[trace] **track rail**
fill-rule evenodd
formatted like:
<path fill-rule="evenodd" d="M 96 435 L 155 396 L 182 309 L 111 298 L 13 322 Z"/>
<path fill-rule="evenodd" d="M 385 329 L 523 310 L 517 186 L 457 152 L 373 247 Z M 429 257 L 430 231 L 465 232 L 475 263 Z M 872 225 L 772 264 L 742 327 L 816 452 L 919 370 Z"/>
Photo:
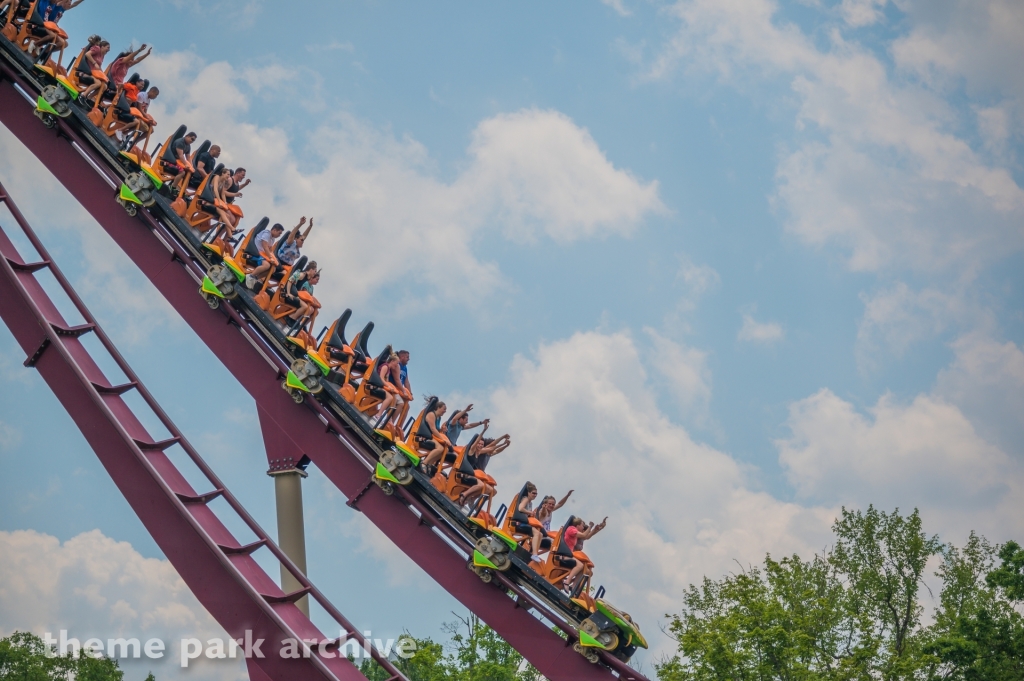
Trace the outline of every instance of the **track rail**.
<path fill-rule="evenodd" d="M 267 641 L 263 657 L 252 660 L 270 679 L 360 680 L 364 677 L 347 658 L 337 655 L 338 642 L 323 635 L 294 603 L 307 593 L 329 613 L 349 638 L 364 646 L 362 635 L 268 536 L 187 440 L 130 367 L 71 286 L 1 184 L 0 198 L 41 259 L 27 263 L 0 224 L 0 314 L 28 357 L 24 365 L 37 369 L 82 431 L 116 485 L 190 589 L 233 638 Z M 285 594 L 256 562 L 252 554 L 265 547 L 300 583 L 301 589 Z M 52 274 L 85 323 L 72 325 L 64 318 L 37 278 L 37 272 L 45 270 Z M 208 504 L 221 497 L 257 539 L 243 546 L 229 531 Z M 136 391 L 170 436 L 156 441 L 122 397 L 131 391 Z M 211 491 L 196 492 L 167 454 L 168 449 L 179 446 L 207 480 Z M 113 385 L 80 339 L 87 334 L 93 334 L 127 380 Z M 280 652 L 285 640 L 327 642 L 304 659 L 282 658 Z M 373 651 L 374 659 L 391 674 L 391 681 L 405 679 L 389 661 Z"/>
<path fill-rule="evenodd" d="M 56 130 L 47 130 L 32 114 L 34 93 L 40 88 L 6 44 L 0 44 L 0 121 L 26 145 L 110 235 L 257 402 L 264 430 L 272 423 L 297 451 L 306 454 L 345 496 L 432 578 L 497 632 L 552 681 L 613 679 L 646 681 L 645 677 L 609 654 L 603 657 L 605 665 L 592 665 L 570 648 L 576 633 L 549 604 L 530 590 L 499 573 L 494 584 L 486 585 L 465 568 L 468 548 L 463 534 L 426 502 L 404 488 L 390 498 L 369 481 L 378 454 L 364 430 L 312 399 L 298 407 L 279 386 L 290 361 L 270 338 L 256 311 L 222 304 L 220 311 L 212 311 L 195 291 L 209 264 L 187 229 L 174 228 L 176 218 L 161 200 L 150 210 L 140 210 L 138 218 L 129 217 L 112 197 L 125 174 L 107 140 L 93 137 L 91 124 L 82 125 L 77 111 L 70 119 L 59 119 Z M 568 639 L 551 630 L 554 624 Z"/>

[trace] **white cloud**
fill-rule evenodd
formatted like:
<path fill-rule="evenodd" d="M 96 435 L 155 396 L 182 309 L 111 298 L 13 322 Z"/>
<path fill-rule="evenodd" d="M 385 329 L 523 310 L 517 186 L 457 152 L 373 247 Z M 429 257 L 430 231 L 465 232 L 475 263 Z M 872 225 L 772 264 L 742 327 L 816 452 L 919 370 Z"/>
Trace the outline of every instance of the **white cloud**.
<path fill-rule="evenodd" d="M 180 319 L 162 297 L 156 295 L 148 281 L 83 208 L 9 131 L 0 126 L 0 156 L 22 171 L 4 178 L 5 186 L 30 223 L 81 295 L 85 295 L 104 326 L 121 343 L 132 344 L 144 341 L 154 332 L 180 323 Z M 33 259 L 37 256 L 12 219 L 5 229 L 24 258 Z M 74 309 L 55 286 L 50 292 L 60 310 L 68 315 Z"/>
<path fill-rule="evenodd" d="M 500 227 L 508 237 L 529 241 L 542 234 L 561 242 L 612 235 L 629 236 L 649 212 L 663 210 L 656 182 L 643 183 L 610 163 L 588 132 L 559 112 L 531 109 L 495 116 L 481 122 L 473 133 L 468 164 L 451 183 L 438 179 L 427 150 L 416 141 L 378 130 L 344 113 L 333 114 L 309 137 L 308 146 L 297 145 L 282 128 L 258 126 L 245 120 L 250 96 L 246 84 L 271 82 L 285 88 L 290 79 L 256 70 L 238 70 L 225 63 L 205 64 L 194 54 L 176 53 L 147 59 L 147 72 L 169 92 L 157 114 L 160 121 L 183 121 L 224 148 L 225 163 L 245 165 L 253 182 L 240 202 L 248 217 L 246 226 L 264 214 L 293 225 L 300 215 L 313 215 L 318 223 L 306 251 L 326 268 L 322 300 L 334 308 L 363 301 L 384 287 L 411 301 L 450 301 L 479 303 L 507 284 L 496 263 L 481 261 L 473 251 L 474 238 L 491 224 Z"/>
<path fill-rule="evenodd" d="M 69 636 L 83 641 L 88 638 L 136 637 L 143 641 L 152 638 L 161 638 L 169 646 L 162 660 L 120 660 L 121 666 L 130 678 L 142 678 L 151 668 L 158 679 L 195 678 L 223 681 L 240 681 L 247 677 L 243 660 L 199 661 L 184 673 L 178 665 L 177 642 L 185 636 L 207 640 L 214 637 L 227 638 L 226 634 L 198 602 L 168 561 L 142 557 L 129 543 L 116 541 L 93 529 L 61 544 L 58 538 L 33 531 L 0 532 L 0 631 L 5 636 L 16 630 L 29 631 L 39 635 L 67 630 Z"/>
<path fill-rule="evenodd" d="M 496 426 L 513 434 L 513 447 L 495 461 L 492 470 L 499 482 L 499 496 L 506 502 L 526 478 L 538 484 L 542 494 L 563 494 L 571 487 L 577 491 L 555 521 L 563 521 L 570 512 L 595 521 L 609 515 L 609 528 L 587 545 L 586 550 L 596 563 L 596 580 L 608 586 L 610 599 L 631 611 L 648 631 L 654 631 L 663 614 L 677 609 L 685 587 L 705 575 L 716 576 L 731 569 L 733 559 L 744 563 L 761 561 L 765 552 L 812 551 L 826 539 L 834 509 L 808 508 L 780 501 L 753 487 L 744 468 L 727 454 L 693 440 L 685 429 L 668 420 L 658 405 L 634 340 L 627 334 L 590 332 L 540 346 L 532 360 L 519 355 L 513 362 L 507 383 L 493 392 L 486 406 L 480 405 Z M 699 397 L 709 389 L 698 371 L 688 377 L 690 394 Z M 662 370 L 661 360 L 650 363 L 652 373 Z M 670 643 L 652 635 L 655 647 Z"/>
<path fill-rule="evenodd" d="M 643 184 L 627 172 L 614 168 L 588 132 L 559 112 L 530 109 L 510 114 L 501 114 L 480 123 L 474 132 L 470 151 L 473 161 L 472 168 L 457 181 L 469 195 L 491 196 L 492 207 L 499 219 L 508 220 L 506 232 L 510 237 L 532 239 L 537 226 L 555 241 L 566 242 L 609 234 L 630 235 L 647 212 L 664 209 L 659 199 L 657 182 Z"/>
<path fill-rule="evenodd" d="M 947 535 L 962 536 L 973 529 L 1000 540 L 1024 529 L 1016 510 L 1024 499 L 1021 466 L 997 447 L 981 438 L 965 415 L 955 406 L 933 395 L 920 395 L 907 405 L 886 394 L 865 415 L 830 391 L 826 389 L 791 405 L 787 424 L 791 435 L 777 441 L 781 463 L 802 499 L 861 506 L 872 503 L 883 508 L 921 508 L 930 529 Z"/>
<path fill-rule="evenodd" d="M 908 15 L 911 27 L 908 33 L 893 43 L 893 54 L 899 66 L 917 75 L 936 88 L 952 91 L 965 86 L 969 95 L 981 98 L 1009 99 L 1014 105 L 1019 127 L 1024 103 L 1024 74 L 1018 66 L 1024 59 L 1024 6 L 1016 0 L 904 0 L 900 6 Z"/>
<path fill-rule="evenodd" d="M 663 380 L 684 414 L 693 414 L 704 419 L 711 396 L 711 372 L 707 365 L 707 353 L 698 349 L 677 343 L 648 327 L 644 330 L 654 344 L 654 354 L 649 364 L 655 368 L 654 376 Z"/>
<path fill-rule="evenodd" d="M 872 294 L 862 294 L 861 299 L 864 304 L 864 313 L 858 329 L 858 359 L 862 365 L 870 365 L 874 354 L 883 348 L 897 357 L 902 357 L 909 348 L 920 341 L 930 339 L 955 323 L 982 316 L 980 312 L 971 310 L 962 295 L 944 293 L 935 289 L 912 290 L 905 282 L 897 282 L 889 288 L 876 291 Z"/>
<path fill-rule="evenodd" d="M 998 342 L 982 332 L 974 332 L 957 339 L 952 346 L 956 356 L 951 365 L 939 374 L 935 392 L 960 407 L 987 439 L 998 443 L 1007 453 L 1024 462 L 1024 351 L 1014 342 Z"/>
<path fill-rule="evenodd" d="M 742 314 L 743 323 L 737 336 L 737 340 L 767 344 L 773 343 L 783 339 L 785 334 L 783 328 L 777 323 L 771 322 L 763 323 L 755 321 L 751 314 Z"/>
<path fill-rule="evenodd" d="M 0 420 L 0 450 L 7 449 L 11 449 L 17 446 L 21 441 L 21 431 L 15 427 Z"/>
<path fill-rule="evenodd" d="M 854 27 L 868 26 L 881 20 L 883 16 L 882 10 L 887 5 L 887 0 L 842 0 L 840 7 L 840 13 L 847 24 Z"/>
<path fill-rule="evenodd" d="M 962 136 L 949 132 L 960 125 L 957 109 L 921 80 L 891 77 L 888 68 L 875 53 L 857 43 L 848 41 L 837 28 L 828 33 L 829 47 L 821 49 L 798 27 L 775 18 L 779 6 L 770 0 L 680 0 L 671 9 L 681 28 L 649 70 L 651 78 L 667 77 L 684 61 L 692 71 L 717 73 L 725 81 L 752 88 L 767 78 L 788 80 L 797 102 L 797 139 L 790 150 L 784 151 L 778 167 L 776 205 L 784 213 L 788 229 L 810 244 L 834 244 L 849 252 L 849 267 L 857 271 L 899 267 L 932 270 L 951 267 L 968 268 L 1024 249 L 1024 195 L 1007 168 L 987 162 Z M 859 22 L 878 7 L 853 2 L 847 6 Z"/>
<path fill-rule="evenodd" d="M 623 0 L 601 0 L 601 3 L 611 8 L 621 16 L 631 16 L 631 11 L 626 6 Z"/>

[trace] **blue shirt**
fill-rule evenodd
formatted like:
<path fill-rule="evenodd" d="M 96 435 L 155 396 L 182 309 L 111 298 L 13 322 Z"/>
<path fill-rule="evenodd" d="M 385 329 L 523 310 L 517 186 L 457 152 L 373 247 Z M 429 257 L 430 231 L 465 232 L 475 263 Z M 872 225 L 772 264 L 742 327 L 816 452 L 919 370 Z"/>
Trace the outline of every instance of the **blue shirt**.
<path fill-rule="evenodd" d="M 403 386 L 408 386 L 408 370 L 406 364 L 400 364 L 400 373 L 401 379 Z"/>
<path fill-rule="evenodd" d="M 300 248 L 294 240 L 289 244 L 286 240 L 278 249 L 278 257 L 281 262 L 287 265 L 293 264 L 298 258 L 300 254 Z"/>
<path fill-rule="evenodd" d="M 455 445 L 463 429 L 460 418 L 460 422 L 449 422 L 448 427 L 447 435 L 451 443 Z"/>

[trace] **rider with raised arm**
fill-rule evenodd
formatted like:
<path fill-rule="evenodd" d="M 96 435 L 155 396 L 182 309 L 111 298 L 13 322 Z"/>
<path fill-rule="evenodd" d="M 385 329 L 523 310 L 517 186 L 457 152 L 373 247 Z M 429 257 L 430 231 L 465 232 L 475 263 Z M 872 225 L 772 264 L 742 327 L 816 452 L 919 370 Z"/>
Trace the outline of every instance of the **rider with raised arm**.
<path fill-rule="evenodd" d="M 448 420 L 445 425 L 444 430 L 452 445 L 457 445 L 458 439 L 463 431 L 474 429 L 480 426 L 489 424 L 489 419 L 485 419 L 471 424 L 469 422 L 468 415 L 475 405 L 469 404 L 465 409 L 456 411 Z"/>
<path fill-rule="evenodd" d="M 587 524 L 582 518 L 576 517 L 563 534 L 563 541 L 571 552 L 581 550 L 583 541 L 592 537 L 605 528 L 607 521 L 607 516 L 597 526 L 593 523 Z M 570 560 L 573 568 L 563 581 L 563 588 L 568 594 L 572 592 L 576 578 L 584 570 L 585 563 L 574 558 L 566 558 L 563 562 L 563 567 L 569 567 Z"/>

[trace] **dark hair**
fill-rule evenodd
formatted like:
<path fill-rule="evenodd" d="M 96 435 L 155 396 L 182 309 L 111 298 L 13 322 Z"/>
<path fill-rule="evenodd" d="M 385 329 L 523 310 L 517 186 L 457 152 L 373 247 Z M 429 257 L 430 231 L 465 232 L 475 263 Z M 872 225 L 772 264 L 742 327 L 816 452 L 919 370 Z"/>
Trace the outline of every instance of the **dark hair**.
<path fill-rule="evenodd" d="M 160 92 L 159 88 L 155 86 L 153 86 L 150 90 L 154 97 L 158 95 Z"/>
<path fill-rule="evenodd" d="M 316 261 L 309 261 L 305 269 L 305 271 L 311 271 L 316 270 L 317 266 L 317 265 Z"/>
<path fill-rule="evenodd" d="M 246 172 L 246 169 L 242 167 L 240 167 L 235 169 L 234 173 L 237 173 L 242 172 L 242 173 Z"/>
<path fill-rule="evenodd" d="M 186 138 L 189 137 L 198 138 L 197 134 L 193 131 L 189 131 L 182 137 Z"/>
<path fill-rule="evenodd" d="M 494 438 L 482 438 L 481 441 L 484 446 L 490 445 L 494 442 Z"/>
<path fill-rule="evenodd" d="M 87 42 L 89 46 L 94 46 L 102 42 L 102 38 L 98 35 L 93 34 L 89 37 Z"/>
<path fill-rule="evenodd" d="M 404 354 L 406 355 L 410 355 L 409 351 L 407 350 L 398 350 L 396 354 L 400 355 Z"/>
<path fill-rule="evenodd" d="M 283 231 L 284 229 L 283 225 L 279 223 L 275 223 L 271 228 L 271 231 L 279 229 Z"/>
<path fill-rule="evenodd" d="M 525 485 L 526 492 L 528 493 L 537 491 L 537 487 L 531 482 L 527 481 Z"/>

